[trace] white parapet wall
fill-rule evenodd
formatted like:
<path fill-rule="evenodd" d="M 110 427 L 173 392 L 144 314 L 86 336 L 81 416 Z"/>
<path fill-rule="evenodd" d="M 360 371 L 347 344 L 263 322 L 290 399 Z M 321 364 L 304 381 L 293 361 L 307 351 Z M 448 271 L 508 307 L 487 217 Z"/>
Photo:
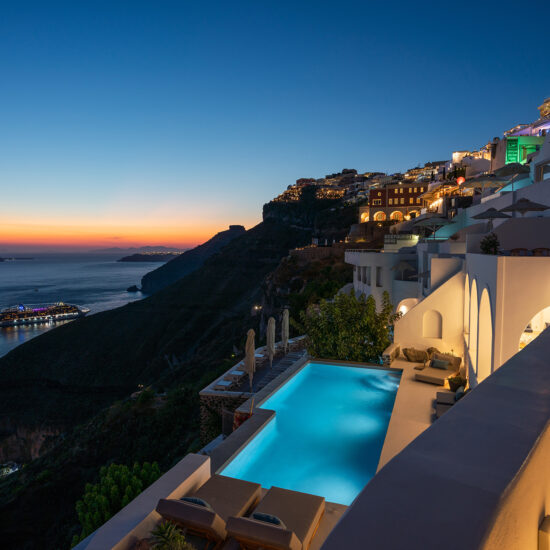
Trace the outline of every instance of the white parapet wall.
<path fill-rule="evenodd" d="M 411 309 L 395 324 L 394 335 L 394 342 L 402 348 L 411 347 L 419 349 L 434 347 L 444 352 L 451 352 L 455 355 L 462 356 L 463 352 L 463 338 L 464 274 L 460 272 L 454 275 Z"/>
<path fill-rule="evenodd" d="M 78 550 L 131 550 L 139 540 L 149 537 L 151 531 L 159 522 L 161 518 L 155 509 L 160 498 L 177 499 L 195 491 L 209 479 L 211 475 L 210 457 L 194 454 L 188 454 L 172 468 L 92 534 L 74 548 Z"/>

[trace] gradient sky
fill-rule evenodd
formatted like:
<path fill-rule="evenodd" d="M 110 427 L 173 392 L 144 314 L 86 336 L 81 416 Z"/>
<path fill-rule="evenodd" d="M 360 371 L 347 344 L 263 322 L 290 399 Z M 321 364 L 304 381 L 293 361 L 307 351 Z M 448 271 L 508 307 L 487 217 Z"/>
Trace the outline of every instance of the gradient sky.
<path fill-rule="evenodd" d="M 261 206 L 299 177 L 318 177 L 345 168 L 398 172 L 427 161 L 450 158 L 451 150 L 479 147 L 514 124 L 535 120 L 541 100 L 550 95 L 547 33 L 536 25 L 550 15 L 547 2 L 450 3 L 414 2 L 238 2 L 182 2 L 3 2 L 0 19 L 0 250 L 65 247 L 74 248 L 155 244 L 187 246 L 199 243 L 232 222 L 250 227 L 261 219 Z"/>

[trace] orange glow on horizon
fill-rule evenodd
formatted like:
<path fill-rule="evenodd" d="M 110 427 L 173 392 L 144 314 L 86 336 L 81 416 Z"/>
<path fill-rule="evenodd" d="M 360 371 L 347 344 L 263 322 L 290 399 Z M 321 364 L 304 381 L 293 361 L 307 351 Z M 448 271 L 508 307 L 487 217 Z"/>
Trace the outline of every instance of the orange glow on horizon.
<path fill-rule="evenodd" d="M 186 225 L 170 224 L 158 225 L 149 223 L 142 225 L 118 224 L 102 224 L 78 223 L 74 221 L 70 224 L 64 225 L 53 224 L 3 223 L 0 238 L 0 247 L 5 248 L 9 247 L 42 248 L 49 247 L 73 249 L 89 249 L 109 247 L 117 247 L 164 246 L 178 248 L 189 248 L 205 242 L 218 232 L 227 229 L 229 224 L 220 223 L 204 224 L 190 227 Z"/>

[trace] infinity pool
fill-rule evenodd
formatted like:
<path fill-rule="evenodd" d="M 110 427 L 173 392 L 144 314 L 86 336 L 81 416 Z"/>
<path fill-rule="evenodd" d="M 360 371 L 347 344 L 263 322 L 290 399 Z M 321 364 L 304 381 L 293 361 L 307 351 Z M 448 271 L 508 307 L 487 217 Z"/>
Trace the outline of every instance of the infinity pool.
<path fill-rule="evenodd" d="M 375 474 L 400 380 L 400 373 L 383 369 L 354 367 L 310 362 L 265 401 L 260 408 L 275 410 L 276 415 L 242 450 L 220 473 L 224 475 L 259 483 L 265 488 L 273 486 L 324 496 L 328 501 L 349 505 L 365 485 Z"/>

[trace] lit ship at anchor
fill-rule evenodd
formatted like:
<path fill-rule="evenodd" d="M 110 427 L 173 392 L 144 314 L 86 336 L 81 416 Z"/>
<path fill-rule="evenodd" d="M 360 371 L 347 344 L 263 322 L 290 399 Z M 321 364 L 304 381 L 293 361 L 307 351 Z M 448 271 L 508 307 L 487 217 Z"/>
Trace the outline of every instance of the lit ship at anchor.
<path fill-rule="evenodd" d="M 84 307 L 60 302 L 49 304 L 32 305 L 26 306 L 22 304 L 6 308 L 0 311 L 0 327 L 9 327 L 69 320 L 86 315 L 90 310 Z"/>

